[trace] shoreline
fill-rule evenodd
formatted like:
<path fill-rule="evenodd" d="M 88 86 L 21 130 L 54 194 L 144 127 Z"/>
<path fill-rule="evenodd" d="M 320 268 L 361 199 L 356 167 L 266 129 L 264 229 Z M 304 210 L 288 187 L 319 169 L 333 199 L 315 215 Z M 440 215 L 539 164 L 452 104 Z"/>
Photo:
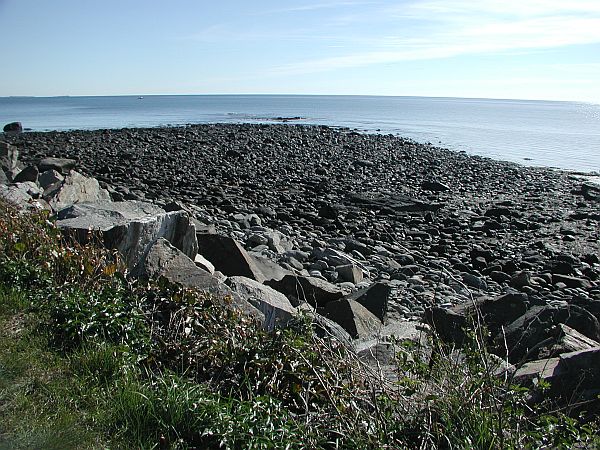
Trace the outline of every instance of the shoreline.
<path fill-rule="evenodd" d="M 364 284 L 384 280 L 395 287 L 389 310 L 390 320 L 420 320 L 426 307 L 464 303 L 470 298 L 465 286 L 479 295 L 497 295 L 515 287 L 515 277 L 526 271 L 527 283 L 519 288 L 535 298 L 576 302 L 600 299 L 600 289 L 594 286 L 586 289 L 557 286 L 551 281 L 553 267 L 564 259 L 570 260 L 568 272 L 575 277 L 597 277 L 592 256 L 600 253 L 598 202 L 584 199 L 579 189 L 581 184 L 566 173 L 548 168 L 536 168 L 450 150 L 400 137 L 381 134 L 365 134 L 346 128 L 281 124 L 206 124 L 176 127 L 106 129 L 94 131 L 32 132 L 7 137 L 18 148 L 24 161 L 32 162 L 43 156 L 76 158 L 82 171 L 99 179 L 116 200 L 146 200 L 168 208 L 177 203 L 189 211 L 200 223 L 240 240 L 246 248 L 291 269 L 342 284 L 334 265 L 322 253 L 328 250 L 344 251 L 368 270 Z M 276 230 L 287 244 L 285 249 L 270 248 L 264 241 L 265 230 Z"/>
<path fill-rule="evenodd" d="M 216 126 L 275 125 L 310 127 L 323 127 L 342 132 L 354 132 L 369 136 L 390 136 L 412 142 L 416 145 L 430 147 L 487 159 L 501 163 L 514 164 L 518 166 L 559 171 L 568 175 L 579 177 L 594 184 L 600 185 L 600 172 L 593 170 L 587 171 L 583 170 L 563 168 L 555 166 L 529 164 L 523 161 L 532 161 L 529 157 L 520 162 L 483 155 L 473 151 L 452 148 L 440 142 L 436 144 L 405 136 L 400 132 L 383 131 L 379 128 L 368 129 L 339 125 L 331 125 L 314 122 L 304 122 L 312 119 L 305 117 L 295 116 L 289 117 L 258 118 L 254 121 L 226 122 L 217 121 L 213 122 L 170 124 L 162 124 L 151 126 L 130 126 L 107 128 L 86 128 L 50 129 L 34 130 L 30 128 L 25 128 L 23 134 L 52 133 L 74 133 L 85 132 L 94 133 L 106 131 L 112 131 L 116 132 L 128 130 L 162 130 L 208 126 Z M 10 134 L 0 132 L 0 137 L 5 139 Z"/>

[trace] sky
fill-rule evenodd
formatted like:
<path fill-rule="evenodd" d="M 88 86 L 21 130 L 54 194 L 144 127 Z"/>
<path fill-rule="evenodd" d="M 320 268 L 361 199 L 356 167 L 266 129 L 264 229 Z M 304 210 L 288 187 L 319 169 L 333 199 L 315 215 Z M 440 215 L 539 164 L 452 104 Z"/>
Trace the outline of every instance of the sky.
<path fill-rule="evenodd" d="M 218 0 L 0 0 L 0 40 L 3 50 L 0 74 L 0 96 L 23 95 L 47 96 L 64 95 L 241 94 L 326 94 L 424 96 L 565 100 L 600 103 L 600 0 L 404 0 L 396 1 L 324 0 Z"/>

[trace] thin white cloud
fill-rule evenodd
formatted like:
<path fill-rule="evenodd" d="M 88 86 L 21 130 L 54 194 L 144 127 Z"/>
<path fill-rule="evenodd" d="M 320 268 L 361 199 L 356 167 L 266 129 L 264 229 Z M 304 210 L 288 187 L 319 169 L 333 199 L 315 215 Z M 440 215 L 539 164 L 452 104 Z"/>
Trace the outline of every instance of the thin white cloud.
<path fill-rule="evenodd" d="M 364 20 L 372 22 L 375 30 L 378 21 L 385 20 L 388 25 L 390 20 L 394 20 L 399 31 L 371 42 L 371 49 L 325 58 L 318 58 L 278 67 L 277 73 L 305 73 L 404 61 L 446 58 L 460 55 L 539 50 L 575 45 L 600 43 L 600 1 L 510 0 L 481 0 L 477 2 L 462 0 L 428 0 L 392 7 L 365 15 Z"/>
<path fill-rule="evenodd" d="M 346 1 L 336 1 L 316 3 L 304 5 L 284 7 L 282 8 L 265 11 L 259 14 L 270 14 L 292 12 L 312 11 L 324 9 L 328 9 L 346 7 L 350 7 L 368 5 L 373 5 L 381 2 L 369 1 L 354 1 L 348 0 Z"/>

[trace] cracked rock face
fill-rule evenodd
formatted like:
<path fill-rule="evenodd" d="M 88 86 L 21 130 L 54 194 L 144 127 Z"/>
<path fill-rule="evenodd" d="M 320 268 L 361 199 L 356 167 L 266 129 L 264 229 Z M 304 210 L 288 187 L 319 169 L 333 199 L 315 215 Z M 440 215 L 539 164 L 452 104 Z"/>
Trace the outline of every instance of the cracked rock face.
<path fill-rule="evenodd" d="M 72 233 L 80 240 L 87 240 L 90 231 L 101 232 L 104 243 L 107 247 L 119 250 L 129 268 L 133 269 L 152 243 L 159 238 L 164 238 L 192 259 L 196 256 L 198 250 L 195 227 L 186 213 L 180 211 L 167 213 L 158 206 L 143 202 L 130 201 L 128 202 L 105 202 L 76 204 L 62 210 L 58 213 L 57 226 Z"/>

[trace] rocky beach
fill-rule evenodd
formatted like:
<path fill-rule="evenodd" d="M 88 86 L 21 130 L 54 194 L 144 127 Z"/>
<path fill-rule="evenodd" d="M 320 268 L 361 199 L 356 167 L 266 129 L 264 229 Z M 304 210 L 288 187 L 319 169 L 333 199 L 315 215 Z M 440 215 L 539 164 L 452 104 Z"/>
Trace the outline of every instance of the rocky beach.
<path fill-rule="evenodd" d="M 167 212 L 186 211 L 198 234 L 197 250 L 187 255 L 235 292 L 247 295 L 250 283 L 239 278 L 252 279 L 259 290 L 267 286 L 286 296 L 290 303 L 277 309 L 292 314 L 307 301 L 317 313 L 338 325 L 362 348 L 373 339 L 433 327 L 442 339 L 461 344 L 463 324 L 477 306 L 489 327 L 489 343 L 518 367 L 517 374 L 525 378 L 535 376 L 552 361 L 560 365 L 566 357 L 600 359 L 600 188 L 567 173 L 546 168 L 527 167 L 452 151 L 391 135 L 361 134 L 351 129 L 281 124 L 213 124 L 166 128 L 55 132 L 5 133 L 2 139 L 18 149 L 23 166 L 12 181 L 38 182 L 44 169 L 38 165 L 43 158 L 67 158 L 82 175 L 95 178 L 113 202 L 148 202 Z M 245 261 L 244 268 L 221 255 L 233 252 Z M 74 212 L 58 213 L 59 222 L 75 217 Z M 48 185 L 33 196 L 45 199 Z M 600 374 L 590 386 L 598 391 Z"/>

